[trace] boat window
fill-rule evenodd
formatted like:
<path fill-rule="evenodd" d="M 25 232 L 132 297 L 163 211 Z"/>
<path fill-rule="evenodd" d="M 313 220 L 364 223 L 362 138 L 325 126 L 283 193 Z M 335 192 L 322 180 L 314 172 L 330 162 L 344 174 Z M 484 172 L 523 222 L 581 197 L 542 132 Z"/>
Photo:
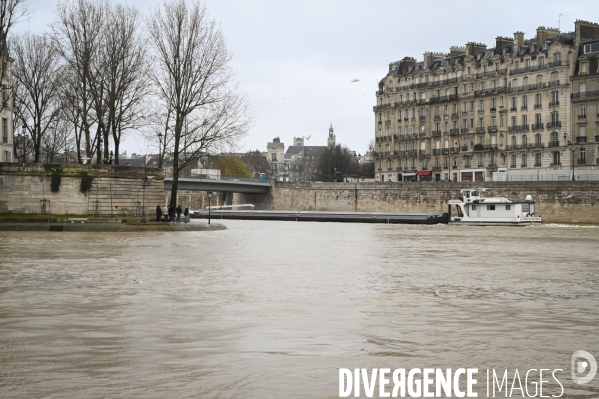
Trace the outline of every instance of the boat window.
<path fill-rule="evenodd" d="M 473 211 L 477 209 L 477 206 L 476 205 L 472 205 L 472 209 Z"/>
<path fill-rule="evenodd" d="M 487 210 L 493 210 L 494 212 L 495 208 L 495 205 L 487 205 Z"/>
<path fill-rule="evenodd" d="M 506 205 L 506 210 L 511 210 L 511 205 Z"/>
<path fill-rule="evenodd" d="M 475 191 L 473 192 L 472 193 L 473 196 L 477 196 L 480 194 L 476 191 Z"/>

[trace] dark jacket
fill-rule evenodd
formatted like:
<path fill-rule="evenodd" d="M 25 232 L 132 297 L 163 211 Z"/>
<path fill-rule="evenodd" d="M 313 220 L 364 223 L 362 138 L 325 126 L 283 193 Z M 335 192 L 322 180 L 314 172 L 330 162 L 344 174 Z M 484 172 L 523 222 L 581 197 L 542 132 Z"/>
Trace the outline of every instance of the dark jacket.
<path fill-rule="evenodd" d="M 177 214 L 181 214 L 182 213 L 182 209 L 180 205 L 178 206 L 177 206 L 176 210 Z"/>
<path fill-rule="evenodd" d="M 159 219 L 162 215 L 162 210 L 160 206 L 158 205 L 156 208 L 156 214 Z"/>
<path fill-rule="evenodd" d="M 188 216 L 189 214 L 189 209 L 186 207 L 184 211 L 184 216 Z"/>
<path fill-rule="evenodd" d="M 171 205 L 168 209 L 169 216 L 175 214 L 175 207 Z"/>

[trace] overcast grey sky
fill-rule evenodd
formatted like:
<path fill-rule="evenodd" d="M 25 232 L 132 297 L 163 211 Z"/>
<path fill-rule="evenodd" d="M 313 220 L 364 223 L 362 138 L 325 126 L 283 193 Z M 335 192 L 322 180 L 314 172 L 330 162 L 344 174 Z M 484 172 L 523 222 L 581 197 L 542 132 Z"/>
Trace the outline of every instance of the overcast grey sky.
<path fill-rule="evenodd" d="M 599 8 L 596 0 L 570 1 L 561 0 L 525 1 L 472 1 L 336 0 L 205 0 L 210 15 L 220 23 L 228 45 L 234 56 L 232 64 L 241 88 L 249 95 L 256 117 L 256 123 L 239 150 L 265 150 L 267 142 L 278 136 L 289 146 L 294 136 L 312 136 L 306 145 L 326 145 L 329 125 L 333 124 L 338 141 L 359 152 L 365 152 L 374 133 L 372 107 L 375 103 L 376 82 L 386 74 L 389 63 L 409 55 L 421 61 L 424 51 L 447 52 L 452 45 L 463 45 L 469 41 L 482 42 L 493 48 L 496 36 L 512 36 L 517 29 L 525 32 L 525 38 L 533 37 L 538 26 L 557 27 L 559 14 L 564 14 L 561 25 L 562 31 L 572 31 L 577 18 L 599 23 Z M 29 20 L 18 25 L 15 30 L 42 31 L 54 18 L 56 0 L 27 0 L 34 12 Z M 122 147 L 130 152 L 151 152 L 141 138 L 130 136 Z M 144 13 L 157 4 L 156 0 L 120 0 L 121 3 L 133 4 Z M 361 79 L 356 83 L 350 83 L 354 79 Z"/>

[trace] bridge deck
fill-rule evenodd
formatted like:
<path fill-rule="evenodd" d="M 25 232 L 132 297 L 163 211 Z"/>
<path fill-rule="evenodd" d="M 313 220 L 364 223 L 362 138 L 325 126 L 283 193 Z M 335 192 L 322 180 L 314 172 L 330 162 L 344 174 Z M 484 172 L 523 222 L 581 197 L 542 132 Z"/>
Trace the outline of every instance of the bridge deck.
<path fill-rule="evenodd" d="M 227 192 L 253 194 L 268 194 L 271 187 L 271 183 L 267 181 L 255 181 L 233 180 L 226 180 L 186 178 L 178 178 L 178 190 L 199 191 L 210 191 Z M 164 182 L 165 189 L 168 190 L 172 189 L 173 178 L 171 177 L 165 177 Z"/>

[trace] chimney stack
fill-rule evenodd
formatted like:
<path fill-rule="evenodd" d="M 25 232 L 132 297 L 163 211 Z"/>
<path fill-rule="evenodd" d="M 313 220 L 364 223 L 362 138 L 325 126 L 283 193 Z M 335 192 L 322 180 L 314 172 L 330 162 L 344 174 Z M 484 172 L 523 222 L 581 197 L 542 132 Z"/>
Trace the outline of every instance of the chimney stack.
<path fill-rule="evenodd" d="M 514 33 L 514 40 L 513 40 L 515 48 L 514 50 L 514 54 L 518 54 L 519 51 L 521 46 L 523 45 L 524 37 L 524 32 L 518 31 Z"/>

